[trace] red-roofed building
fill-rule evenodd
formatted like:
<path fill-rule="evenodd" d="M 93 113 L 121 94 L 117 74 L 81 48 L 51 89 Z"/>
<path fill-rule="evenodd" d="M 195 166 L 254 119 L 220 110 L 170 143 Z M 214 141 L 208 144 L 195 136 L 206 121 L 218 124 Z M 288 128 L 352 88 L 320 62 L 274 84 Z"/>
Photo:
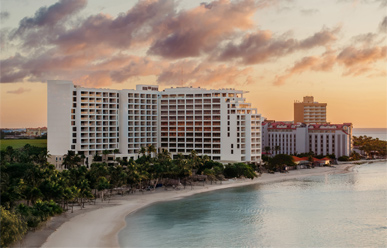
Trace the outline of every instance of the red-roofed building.
<path fill-rule="evenodd" d="M 262 146 L 264 151 L 266 147 L 270 147 L 270 153 L 274 155 L 279 154 L 286 154 L 307 153 L 312 151 L 317 155 L 323 155 L 334 154 L 337 158 L 341 156 L 350 156 L 352 149 L 352 129 L 353 127 L 351 123 L 335 124 L 326 123 L 322 124 L 310 124 L 287 122 L 262 122 Z"/>
<path fill-rule="evenodd" d="M 319 166 L 329 165 L 330 163 L 330 158 L 324 157 L 326 158 L 316 159 L 318 158 L 313 158 L 313 163 L 316 167 L 316 165 Z"/>

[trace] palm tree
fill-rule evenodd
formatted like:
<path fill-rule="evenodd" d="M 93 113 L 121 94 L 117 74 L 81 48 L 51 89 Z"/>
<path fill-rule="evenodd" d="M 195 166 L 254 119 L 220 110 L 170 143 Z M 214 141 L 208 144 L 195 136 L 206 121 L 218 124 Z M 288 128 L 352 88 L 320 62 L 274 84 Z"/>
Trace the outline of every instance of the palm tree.
<path fill-rule="evenodd" d="M 152 155 L 156 153 L 156 149 L 154 145 L 149 145 L 148 148 L 148 153 L 152 158 Z"/>
<path fill-rule="evenodd" d="M 267 155 L 268 154 L 269 154 L 271 150 L 270 146 L 266 146 L 265 148 L 264 146 L 264 149 Z"/>
<path fill-rule="evenodd" d="M 139 154 L 142 154 L 142 156 L 145 156 L 146 152 L 146 148 L 145 147 L 141 147 L 139 151 Z"/>
<path fill-rule="evenodd" d="M 81 161 L 82 160 L 80 156 L 73 151 L 69 150 L 67 154 L 64 155 L 62 165 L 66 166 L 65 167 L 65 168 L 70 169 L 76 166 L 79 166 L 79 164 Z"/>
<path fill-rule="evenodd" d="M 118 161 L 117 161 L 116 154 L 119 154 L 120 153 L 119 149 L 114 149 L 113 152 L 115 161 L 120 162 Z"/>
<path fill-rule="evenodd" d="M 192 168 L 197 170 L 198 168 L 199 163 L 198 163 L 199 158 L 198 158 L 196 150 L 192 150 L 190 156 L 190 161 L 192 164 Z"/>
<path fill-rule="evenodd" d="M 111 151 L 107 150 L 105 150 L 103 151 L 104 159 L 105 164 L 107 161 L 107 155 L 111 153 Z"/>
<path fill-rule="evenodd" d="M 9 147 L 6 147 L 5 153 L 8 157 L 8 161 L 11 163 L 13 162 L 14 152 L 14 150 L 12 146 L 7 146 Z"/>
<path fill-rule="evenodd" d="M 274 147 L 274 149 L 276 153 L 277 156 L 278 152 L 279 150 L 280 152 L 281 147 L 277 145 L 277 146 Z"/>

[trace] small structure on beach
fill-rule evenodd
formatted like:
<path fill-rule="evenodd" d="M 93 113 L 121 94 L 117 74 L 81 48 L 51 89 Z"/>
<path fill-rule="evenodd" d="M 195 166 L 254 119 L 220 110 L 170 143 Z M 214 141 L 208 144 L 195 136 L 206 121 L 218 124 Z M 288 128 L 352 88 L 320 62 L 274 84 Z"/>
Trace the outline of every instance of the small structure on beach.
<path fill-rule="evenodd" d="M 298 170 L 299 169 L 304 169 L 309 168 L 310 163 L 311 163 L 308 158 L 309 157 L 301 157 L 301 158 L 294 156 L 292 156 L 295 164 L 296 164 Z"/>

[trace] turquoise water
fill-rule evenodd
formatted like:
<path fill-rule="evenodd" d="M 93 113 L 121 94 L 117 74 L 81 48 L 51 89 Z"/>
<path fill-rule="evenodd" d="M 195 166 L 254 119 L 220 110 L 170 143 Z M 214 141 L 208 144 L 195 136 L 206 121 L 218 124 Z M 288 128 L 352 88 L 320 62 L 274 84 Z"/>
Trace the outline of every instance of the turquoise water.
<path fill-rule="evenodd" d="M 316 176 L 295 180 L 230 189 L 201 194 L 175 201 L 159 203 L 148 207 L 126 217 L 127 226 L 119 234 L 119 240 L 121 247 L 301 247 L 387 247 L 387 163 L 374 163 L 354 167 L 353 172 L 343 174 Z"/>

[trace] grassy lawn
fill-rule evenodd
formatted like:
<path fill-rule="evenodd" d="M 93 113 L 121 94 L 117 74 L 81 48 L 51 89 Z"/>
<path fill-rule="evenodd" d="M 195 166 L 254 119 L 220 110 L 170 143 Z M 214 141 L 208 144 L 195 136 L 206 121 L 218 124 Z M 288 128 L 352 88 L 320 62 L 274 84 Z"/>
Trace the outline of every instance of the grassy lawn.
<path fill-rule="evenodd" d="M 0 140 L 1 147 L 0 149 L 5 151 L 6 147 L 11 146 L 14 148 L 18 148 L 22 147 L 27 144 L 29 144 L 32 146 L 43 147 L 47 147 L 47 140 L 45 139 L 17 139 L 13 140 Z"/>

